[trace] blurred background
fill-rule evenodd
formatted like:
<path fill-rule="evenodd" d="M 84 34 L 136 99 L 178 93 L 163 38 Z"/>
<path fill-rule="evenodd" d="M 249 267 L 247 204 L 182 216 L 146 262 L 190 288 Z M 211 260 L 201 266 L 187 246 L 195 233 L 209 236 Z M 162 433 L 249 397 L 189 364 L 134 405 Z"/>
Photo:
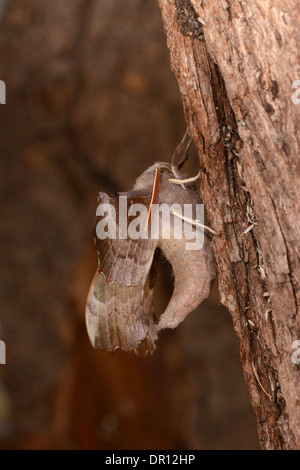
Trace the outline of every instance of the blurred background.
<path fill-rule="evenodd" d="M 154 356 L 143 359 L 121 351 L 111 354 L 92 349 L 88 339 L 84 321 L 84 309 L 87 292 L 97 264 L 92 238 L 97 192 L 101 190 L 122 191 L 132 187 L 137 176 L 155 161 L 168 161 L 186 129 L 178 87 L 170 68 L 168 51 L 158 4 L 153 0 L 53 0 L 44 3 L 38 0 L 0 0 L 0 79 L 5 81 L 7 89 L 6 105 L 0 106 L 0 124 L 1 264 L 0 339 L 6 342 L 8 364 L 0 366 L 0 448 L 59 449 L 258 449 L 255 416 L 250 405 L 239 356 L 239 345 L 228 311 L 220 305 L 216 285 L 210 297 L 175 330 L 161 332 Z M 170 268 L 162 262 L 155 297 L 156 308 L 162 312 L 171 293 Z M 192 153 L 187 171 L 192 175 L 197 168 L 196 156 Z"/>

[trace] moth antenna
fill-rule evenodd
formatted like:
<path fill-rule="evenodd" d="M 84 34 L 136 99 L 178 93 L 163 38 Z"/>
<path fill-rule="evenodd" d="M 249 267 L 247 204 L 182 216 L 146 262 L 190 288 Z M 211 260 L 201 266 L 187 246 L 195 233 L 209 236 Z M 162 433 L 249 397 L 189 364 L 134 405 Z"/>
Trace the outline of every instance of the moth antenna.
<path fill-rule="evenodd" d="M 199 222 L 198 220 L 187 217 L 180 214 L 173 210 L 171 212 L 176 216 L 187 222 L 191 223 L 192 225 L 196 225 L 207 230 L 211 233 L 215 235 L 217 235 L 217 232 L 209 227 Z"/>
<path fill-rule="evenodd" d="M 148 228 L 151 218 L 152 210 L 152 206 L 156 203 L 158 192 L 159 185 L 160 179 L 160 167 L 157 167 L 155 171 L 154 184 L 153 182 L 152 194 L 149 209 L 149 211 L 146 223 L 145 230 Z"/>
<path fill-rule="evenodd" d="M 184 164 L 187 161 L 190 147 L 192 140 L 189 136 L 187 128 L 186 131 L 180 143 L 176 148 L 173 154 L 171 162 L 171 168 L 173 173 L 176 178 L 180 179 L 181 175 L 182 176 L 179 170 Z"/>
<path fill-rule="evenodd" d="M 190 178 L 182 179 L 176 179 L 170 178 L 169 180 L 171 183 L 178 184 L 182 185 L 183 183 L 187 183 L 196 181 L 201 175 L 201 171 L 200 169 L 196 176 Z"/>

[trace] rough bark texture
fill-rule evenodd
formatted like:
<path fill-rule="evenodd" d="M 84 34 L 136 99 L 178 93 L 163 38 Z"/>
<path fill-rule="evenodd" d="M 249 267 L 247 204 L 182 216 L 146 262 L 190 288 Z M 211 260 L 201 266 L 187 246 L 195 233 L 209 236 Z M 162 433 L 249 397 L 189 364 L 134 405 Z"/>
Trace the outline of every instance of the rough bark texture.
<path fill-rule="evenodd" d="M 298 50 L 300 5 L 295 1 L 283 0 L 246 2 L 235 0 L 204 1 L 196 0 L 159 0 L 171 55 L 172 68 L 178 81 L 185 111 L 186 120 L 198 151 L 202 174 L 201 189 L 211 226 L 220 234 L 214 237 L 213 245 L 219 277 L 219 289 L 222 301 L 231 312 L 234 328 L 240 339 L 242 360 L 245 379 L 249 387 L 251 401 L 257 416 L 260 440 L 263 449 L 295 449 L 300 447 L 300 381 L 299 366 L 292 363 L 292 342 L 300 338 L 299 325 L 299 142 L 298 138 L 300 107 L 292 103 L 292 82 L 299 77 L 299 54 Z M 253 229 L 244 233 L 253 224 Z"/>

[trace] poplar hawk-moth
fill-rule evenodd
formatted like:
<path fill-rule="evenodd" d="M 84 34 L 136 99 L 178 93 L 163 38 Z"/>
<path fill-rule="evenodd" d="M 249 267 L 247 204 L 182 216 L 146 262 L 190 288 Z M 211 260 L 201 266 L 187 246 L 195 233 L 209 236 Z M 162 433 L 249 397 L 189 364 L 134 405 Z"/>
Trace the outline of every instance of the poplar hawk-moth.
<path fill-rule="evenodd" d="M 205 230 L 202 248 L 197 250 L 186 250 L 188 241 L 184 233 L 181 239 L 175 238 L 175 221 L 177 216 L 174 211 L 171 217 L 170 238 L 163 238 L 161 226 L 156 234 L 157 238 L 131 238 L 127 232 L 132 218 L 129 214 L 126 221 L 120 221 L 120 203 L 127 201 L 126 213 L 130 214 L 130 208 L 135 204 L 142 204 L 147 207 L 147 229 L 149 233 L 152 222 L 151 217 L 153 207 L 163 204 L 173 207 L 183 208 L 186 203 L 194 207 L 202 202 L 194 181 L 184 180 L 176 181 L 182 177 L 179 171 L 187 157 L 190 142 L 187 133 L 173 155 L 172 164 L 162 162 L 156 163 L 145 171 L 137 180 L 132 191 L 120 193 L 98 193 L 98 205 L 108 204 L 114 208 L 116 238 L 99 239 L 97 235 L 97 225 L 102 219 L 97 215 L 94 230 L 95 247 L 98 254 L 98 267 L 89 290 L 86 307 L 86 321 L 89 337 L 93 346 L 111 352 L 118 348 L 128 351 L 132 350 L 141 355 L 154 352 L 159 330 L 177 327 L 191 311 L 195 309 L 209 294 L 215 275 L 215 266 L 210 244 L 210 234 Z M 174 291 L 165 312 L 158 318 L 155 313 L 152 300 L 159 255 L 161 251 L 172 266 L 174 277 Z M 194 218 L 188 222 L 193 224 Z"/>

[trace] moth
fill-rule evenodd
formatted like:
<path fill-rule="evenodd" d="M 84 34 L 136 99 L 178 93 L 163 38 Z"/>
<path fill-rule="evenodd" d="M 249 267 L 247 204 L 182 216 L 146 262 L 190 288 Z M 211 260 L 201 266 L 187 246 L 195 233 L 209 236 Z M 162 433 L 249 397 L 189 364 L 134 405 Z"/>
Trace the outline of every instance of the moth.
<path fill-rule="evenodd" d="M 195 181 L 198 177 L 185 179 L 180 171 L 188 156 L 191 141 L 187 132 L 174 152 L 171 164 L 164 162 L 157 162 L 139 176 L 132 190 L 128 192 L 118 193 L 109 193 L 99 192 L 98 197 L 98 207 L 111 208 L 110 217 L 107 210 L 107 222 L 113 223 L 112 236 L 99 237 L 98 230 L 104 219 L 97 214 L 94 229 L 94 242 L 98 257 L 98 267 L 89 290 L 86 306 L 86 322 L 88 334 L 92 345 L 96 348 L 112 352 L 119 348 L 127 351 L 134 350 L 139 356 L 153 353 L 158 334 L 163 329 L 176 327 L 208 296 L 216 274 L 214 260 L 211 248 L 211 228 L 201 225 L 204 229 L 201 249 L 187 249 L 189 241 L 184 231 L 181 238 L 176 236 L 176 224 L 179 219 L 199 231 L 199 222 L 193 217 L 185 218 L 180 210 L 188 204 L 193 208 L 202 203 Z M 160 253 L 164 254 L 172 266 L 174 278 L 174 291 L 165 312 L 158 318 L 153 307 L 153 292 Z M 163 237 L 162 217 L 159 213 L 158 224 L 154 231 L 154 236 L 142 237 L 133 237 L 129 235 L 130 224 L 133 220 L 131 210 L 135 207 L 146 207 L 146 215 L 140 223 L 140 232 L 148 235 L 154 224 L 154 209 L 162 204 L 178 210 L 172 210 L 169 237 Z M 125 209 L 127 217 L 120 218 L 121 208 Z"/>

